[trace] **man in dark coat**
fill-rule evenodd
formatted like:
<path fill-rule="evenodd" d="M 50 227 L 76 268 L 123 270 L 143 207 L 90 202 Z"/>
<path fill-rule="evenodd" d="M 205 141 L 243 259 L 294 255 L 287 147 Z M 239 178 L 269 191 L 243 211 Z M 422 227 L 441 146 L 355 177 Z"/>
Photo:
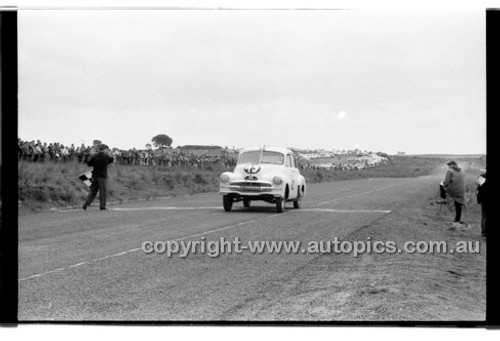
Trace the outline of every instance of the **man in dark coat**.
<path fill-rule="evenodd" d="M 87 164 L 93 168 L 92 175 L 90 190 L 88 197 L 82 208 L 85 210 L 91 204 L 95 197 L 98 191 L 99 192 L 100 206 L 101 211 L 106 209 L 107 174 L 107 170 L 108 164 L 112 163 L 114 159 L 106 153 L 108 149 L 108 146 L 102 143 L 99 147 L 99 152 L 90 158 Z"/>
<path fill-rule="evenodd" d="M 463 173 L 455 161 L 451 161 L 446 164 L 450 167 L 449 168 L 445 176 L 445 180 L 443 182 L 443 186 L 447 194 L 454 200 L 456 212 L 455 219 L 455 223 L 463 223 L 461 220 L 462 206 L 465 205 L 465 178 Z"/>
<path fill-rule="evenodd" d="M 486 237 L 486 197 L 487 185 L 486 176 L 487 178 L 486 170 L 484 170 L 484 171 L 478 178 L 476 182 L 477 190 L 477 200 L 478 202 L 481 206 L 481 233 L 483 237 Z"/>

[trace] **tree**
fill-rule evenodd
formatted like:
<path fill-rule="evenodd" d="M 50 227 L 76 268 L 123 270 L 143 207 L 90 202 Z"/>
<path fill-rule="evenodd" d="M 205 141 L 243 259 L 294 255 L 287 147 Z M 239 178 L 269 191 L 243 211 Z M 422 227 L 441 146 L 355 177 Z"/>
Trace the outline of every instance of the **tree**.
<path fill-rule="evenodd" d="M 97 146 L 103 143 L 99 140 L 93 140 L 93 146 Z"/>
<path fill-rule="evenodd" d="M 156 148 L 160 147 L 171 146 L 171 145 L 173 141 L 168 135 L 164 134 L 161 134 L 154 136 L 151 141 Z"/>

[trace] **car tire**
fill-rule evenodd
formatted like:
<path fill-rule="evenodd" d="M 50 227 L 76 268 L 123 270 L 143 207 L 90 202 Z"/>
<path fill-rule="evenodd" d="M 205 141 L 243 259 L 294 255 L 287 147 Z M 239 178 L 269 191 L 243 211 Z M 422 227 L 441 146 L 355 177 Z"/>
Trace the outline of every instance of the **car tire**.
<path fill-rule="evenodd" d="M 282 213 L 284 210 L 285 204 L 285 200 L 282 198 L 277 198 L 276 201 L 276 208 L 278 213 Z"/>
<path fill-rule="evenodd" d="M 230 212 L 232 208 L 233 202 L 232 197 L 229 195 L 224 195 L 223 198 L 223 205 L 224 209 L 226 212 Z"/>
<path fill-rule="evenodd" d="M 243 202 L 243 204 L 245 208 L 249 208 L 250 206 L 251 200 L 249 199 L 244 199 Z"/>
<path fill-rule="evenodd" d="M 295 209 L 299 209 L 301 205 L 301 201 L 300 188 L 298 190 L 298 194 L 297 199 L 293 201 L 293 204 Z"/>

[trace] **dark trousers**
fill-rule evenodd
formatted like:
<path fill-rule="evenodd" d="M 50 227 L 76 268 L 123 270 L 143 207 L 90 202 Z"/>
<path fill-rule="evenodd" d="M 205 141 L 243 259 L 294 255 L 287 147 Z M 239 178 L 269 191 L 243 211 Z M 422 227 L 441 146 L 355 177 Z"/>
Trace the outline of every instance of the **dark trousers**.
<path fill-rule="evenodd" d="M 90 191 L 88 195 L 87 199 L 85 203 L 86 206 L 90 206 L 98 192 L 99 192 L 100 207 L 102 209 L 106 209 L 107 179 L 105 178 L 92 178 L 92 183 L 90 187 Z"/>
<path fill-rule="evenodd" d="M 457 222 L 461 221 L 462 205 L 456 201 L 454 202 L 455 206 L 455 212 L 456 210 L 455 221 Z"/>
<path fill-rule="evenodd" d="M 484 201 L 481 204 L 481 231 L 483 236 L 487 235 L 486 234 L 486 205 Z"/>
<path fill-rule="evenodd" d="M 446 199 L 446 191 L 442 185 L 440 185 L 440 195 L 441 199 Z"/>

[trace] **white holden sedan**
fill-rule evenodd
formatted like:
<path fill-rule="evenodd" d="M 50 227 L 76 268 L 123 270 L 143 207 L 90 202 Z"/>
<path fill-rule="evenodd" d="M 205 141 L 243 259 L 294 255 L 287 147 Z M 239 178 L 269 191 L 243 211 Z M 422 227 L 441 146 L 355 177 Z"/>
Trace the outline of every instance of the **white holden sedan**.
<path fill-rule="evenodd" d="M 250 207 L 251 201 L 262 200 L 276 205 L 277 212 L 284 212 L 285 202 L 293 202 L 294 208 L 300 208 L 302 198 L 306 196 L 306 182 L 304 177 L 300 174 L 294 152 L 285 148 L 278 148 L 264 147 L 262 148 L 250 148 L 242 150 L 239 155 L 237 164 L 233 172 L 224 172 L 220 177 L 220 193 L 223 197 L 223 206 L 225 211 L 231 211 L 234 202 L 243 201 L 244 207 Z"/>

